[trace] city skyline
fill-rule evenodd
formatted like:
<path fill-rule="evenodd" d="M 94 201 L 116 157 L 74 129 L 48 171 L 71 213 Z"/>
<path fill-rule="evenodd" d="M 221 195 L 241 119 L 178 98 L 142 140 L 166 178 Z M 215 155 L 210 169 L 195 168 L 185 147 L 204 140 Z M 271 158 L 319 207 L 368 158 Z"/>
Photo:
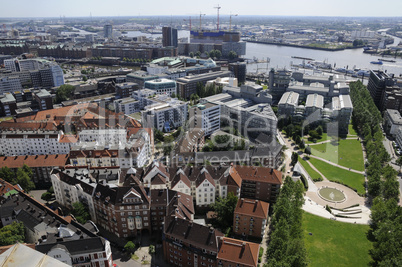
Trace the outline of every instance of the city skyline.
<path fill-rule="evenodd" d="M 107 1 L 81 1 L 73 0 L 66 2 L 40 0 L 36 1 L 20 0 L 20 6 L 26 7 L 21 9 L 16 9 L 13 2 L 8 1 L 2 4 L 2 8 L 0 12 L 0 17 L 4 18 L 17 17 L 86 17 L 91 15 L 95 17 L 108 16 L 157 16 L 162 15 L 166 16 L 173 15 L 197 15 L 201 13 L 208 15 L 216 15 L 216 6 L 221 6 L 220 13 L 224 15 L 232 14 L 249 15 L 284 16 L 308 16 L 363 17 L 396 17 L 401 16 L 402 1 L 396 0 L 389 0 L 385 3 L 379 6 L 377 1 L 371 0 L 360 0 L 352 1 L 340 0 L 335 2 L 312 0 L 299 1 L 293 0 L 286 0 L 279 2 L 270 2 L 258 0 L 251 5 L 247 2 L 236 2 L 225 0 L 218 1 L 214 0 L 209 0 L 201 2 L 193 2 L 190 7 L 188 1 L 179 0 L 171 4 L 167 5 L 165 1 L 158 0 L 140 3 L 126 0 L 115 0 L 113 7 Z"/>

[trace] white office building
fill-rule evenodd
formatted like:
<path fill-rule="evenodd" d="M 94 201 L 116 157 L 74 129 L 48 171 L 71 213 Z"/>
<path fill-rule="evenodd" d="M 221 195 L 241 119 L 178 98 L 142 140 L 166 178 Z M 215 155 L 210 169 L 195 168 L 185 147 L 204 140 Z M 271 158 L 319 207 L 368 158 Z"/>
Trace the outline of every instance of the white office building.
<path fill-rule="evenodd" d="M 220 129 L 221 113 L 221 107 L 219 104 L 205 103 L 203 104 L 199 104 L 189 109 L 190 127 L 203 130 L 206 136 L 210 135 L 214 132 Z"/>
<path fill-rule="evenodd" d="M 152 90 L 157 94 L 163 95 L 167 95 L 171 96 L 173 94 L 177 95 L 177 89 L 176 82 L 172 80 L 166 79 L 155 79 L 157 80 L 146 81 L 144 85 L 146 89 L 148 89 Z"/>

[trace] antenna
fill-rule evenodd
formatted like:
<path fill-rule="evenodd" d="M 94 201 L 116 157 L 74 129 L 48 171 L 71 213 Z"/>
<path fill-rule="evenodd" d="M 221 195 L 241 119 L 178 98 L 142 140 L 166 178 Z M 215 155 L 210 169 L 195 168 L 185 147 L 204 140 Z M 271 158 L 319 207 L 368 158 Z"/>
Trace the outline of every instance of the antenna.
<path fill-rule="evenodd" d="M 238 14 L 232 14 L 234 15 L 230 14 L 230 25 L 229 32 L 231 32 L 232 18 L 232 16 L 238 16 Z"/>
<path fill-rule="evenodd" d="M 201 25 L 202 23 L 201 24 L 202 18 L 202 16 L 205 16 L 207 14 L 202 14 L 200 11 L 200 23 L 199 30 L 201 30 Z"/>
<path fill-rule="evenodd" d="M 219 4 L 215 7 L 213 7 L 217 9 L 217 31 L 219 31 L 219 11 L 221 8 L 219 5 Z"/>

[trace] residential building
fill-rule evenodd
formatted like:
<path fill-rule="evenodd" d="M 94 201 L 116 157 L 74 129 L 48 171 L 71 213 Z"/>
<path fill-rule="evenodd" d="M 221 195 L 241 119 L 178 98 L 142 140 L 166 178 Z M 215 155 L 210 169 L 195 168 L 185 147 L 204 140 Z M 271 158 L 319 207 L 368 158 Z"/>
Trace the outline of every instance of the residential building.
<path fill-rule="evenodd" d="M 45 188 L 50 186 L 51 182 L 51 173 L 54 168 L 63 167 L 67 164 L 68 154 L 57 154 L 55 155 L 33 155 L 6 157 L 0 157 L 0 168 L 7 167 L 11 169 L 16 173 L 17 169 L 23 167 L 24 164 L 30 167 L 33 173 L 32 181 L 34 182 L 37 187 L 41 187 Z"/>
<path fill-rule="evenodd" d="M 398 129 L 402 126 L 402 117 L 399 111 L 398 110 L 386 109 L 384 115 L 384 131 L 388 134 L 394 137 L 397 133 Z"/>
<path fill-rule="evenodd" d="M 201 74 L 183 77 L 176 80 L 177 84 L 177 91 L 181 98 L 188 99 L 189 99 L 192 94 L 196 94 L 197 92 L 197 84 L 201 83 L 201 84 L 205 85 L 207 81 L 217 79 L 215 78 L 222 77 L 233 77 L 233 75 L 231 71 L 216 71 L 214 72 Z"/>
<path fill-rule="evenodd" d="M 187 132 L 183 134 L 183 135 L 176 144 L 175 149 L 175 153 L 178 154 L 191 152 L 195 152 L 202 151 L 200 150 L 204 147 L 205 139 L 205 135 L 203 130 L 198 128 L 192 128 Z"/>
<path fill-rule="evenodd" d="M 128 97 L 124 98 L 118 99 L 113 102 L 115 110 L 118 113 L 122 112 L 123 113 L 129 115 L 140 111 L 143 107 L 140 101 L 131 97 Z"/>
<path fill-rule="evenodd" d="M 17 106 L 15 97 L 10 93 L 7 93 L 0 95 L 0 112 L 1 116 L 11 116 L 16 114 L 16 112 Z"/>
<path fill-rule="evenodd" d="M 104 26 L 104 37 L 107 38 L 113 38 L 113 26 L 111 24 L 107 24 L 105 25 Z"/>
<path fill-rule="evenodd" d="M 402 147 L 402 127 L 398 127 L 397 131 L 396 129 L 395 139 L 396 144 L 400 147 Z"/>
<path fill-rule="evenodd" d="M 268 86 L 270 94 L 273 96 L 274 102 L 280 101 L 279 100 L 286 91 L 286 90 L 289 86 L 291 79 L 291 73 L 289 70 L 283 69 L 272 69 L 269 73 L 269 86 Z"/>
<path fill-rule="evenodd" d="M 11 93 L 15 91 L 19 91 L 22 90 L 22 87 L 20 79 L 18 76 L 6 76 L 4 77 L 0 77 L 0 94 L 9 93 Z"/>
<path fill-rule="evenodd" d="M 239 83 L 245 83 L 246 81 L 246 70 L 247 64 L 244 62 L 238 62 L 234 63 L 229 63 L 229 70 L 233 72 L 234 75 L 237 79 Z"/>
<path fill-rule="evenodd" d="M 232 128 L 238 129 L 241 134 L 250 138 L 255 138 L 262 132 L 276 135 L 277 119 L 269 103 L 271 98 L 264 96 L 266 95 L 261 96 L 266 102 L 259 103 L 254 101 L 253 98 L 247 98 L 247 95 L 252 95 L 258 98 L 253 92 L 258 92 L 258 89 L 253 85 L 246 84 L 244 87 L 248 91 L 240 91 L 243 97 L 237 97 L 227 93 L 223 93 L 207 97 L 200 99 L 200 105 L 216 105 L 220 106 L 220 118 L 221 124 L 227 125 Z M 190 112 L 190 120 L 192 120 L 192 115 Z"/>
<path fill-rule="evenodd" d="M 229 267 L 233 266 L 246 267 L 258 267 L 258 260 L 260 245 L 255 243 L 249 242 L 243 240 L 239 240 L 226 237 L 220 237 L 218 240 L 218 246 L 219 246 L 217 258 L 217 267 Z"/>
<path fill-rule="evenodd" d="M 170 46 L 177 47 L 178 45 L 178 38 L 177 29 L 170 27 L 163 27 L 162 30 L 162 43 L 164 47 Z"/>
<path fill-rule="evenodd" d="M 130 236 L 137 236 L 144 230 L 151 231 L 150 208 L 150 196 L 145 190 L 143 186 L 134 185 L 132 186 L 126 186 L 110 187 L 109 185 L 97 184 L 94 197 L 94 203 L 97 221 L 98 225 L 119 237 L 126 238 Z"/>
<path fill-rule="evenodd" d="M 378 70 L 371 70 L 367 88 L 370 93 L 370 94 L 373 99 L 375 104 L 380 111 L 384 111 L 384 105 L 386 101 L 386 87 L 393 86 L 395 83 L 393 77 L 393 75 L 389 75 L 386 73 L 382 71 Z"/>
<path fill-rule="evenodd" d="M 172 94 L 176 95 L 177 94 L 176 83 L 175 81 L 168 79 L 156 79 L 149 81 L 145 81 L 144 88 L 152 90 L 156 93 L 155 94 L 172 96 Z"/>
<path fill-rule="evenodd" d="M 285 92 L 282 96 L 278 104 L 278 114 L 282 116 L 291 116 L 295 114 L 296 113 L 296 109 L 298 105 L 299 99 L 299 94 L 294 92 Z"/>
<path fill-rule="evenodd" d="M 251 236 L 256 237 L 262 239 L 265 233 L 268 219 L 269 204 L 267 202 L 251 199 L 242 198 L 238 200 L 237 205 L 234 211 L 233 230 L 234 234 L 245 237 L 246 236 Z"/>
<path fill-rule="evenodd" d="M 132 82 L 138 84 L 139 88 L 144 88 L 145 82 L 147 81 L 154 80 L 160 78 L 156 75 L 150 75 L 146 72 L 142 71 L 138 71 L 131 73 L 127 74 L 126 78 L 127 82 Z"/>
<path fill-rule="evenodd" d="M 161 131 L 170 131 L 173 129 L 183 126 L 187 120 L 187 103 L 176 99 L 170 98 L 166 96 L 159 96 L 154 99 L 156 103 L 150 105 L 145 107 L 141 114 L 143 127 L 151 128 L 155 128 Z"/>
<path fill-rule="evenodd" d="M 12 246 L 2 253 L 0 255 L 0 265 L 3 266 L 15 267 L 22 266 L 47 266 L 62 267 L 66 267 L 71 266 L 54 258 L 29 247 L 29 246 L 19 243 Z"/>
<path fill-rule="evenodd" d="M 170 264 L 177 266 L 206 266 L 210 267 L 217 266 L 218 244 L 218 238 L 225 236 L 220 232 L 212 228 L 205 226 L 196 223 L 171 216 L 172 217 L 165 217 L 163 237 L 163 252 L 165 261 Z"/>
<path fill-rule="evenodd" d="M 205 134 L 205 136 L 209 136 L 214 132 L 220 129 L 221 119 L 221 106 L 216 104 L 207 103 L 203 104 L 199 104 L 190 108 L 189 110 L 190 128 L 193 129 L 197 129 L 202 130 Z"/>
<path fill-rule="evenodd" d="M 131 82 L 126 82 L 128 83 L 116 84 L 116 98 L 123 98 L 130 97 L 132 96 L 134 91 L 138 89 L 138 84 Z"/>
<path fill-rule="evenodd" d="M 310 117 L 309 120 L 321 120 L 323 108 L 324 108 L 324 99 L 322 95 L 315 94 L 311 94 L 307 96 L 307 98 L 305 106 L 305 117 Z"/>
<path fill-rule="evenodd" d="M 279 190 L 282 183 L 282 174 L 279 170 L 264 167 L 248 166 L 234 166 L 235 170 L 234 175 L 239 175 L 242 180 L 241 193 L 241 197 L 259 200 L 271 203 L 274 203 L 279 193 Z"/>
<path fill-rule="evenodd" d="M 39 105 L 39 110 L 44 110 L 53 109 L 53 100 L 51 95 L 48 91 L 44 89 L 40 89 L 38 92 L 34 93 L 34 98 Z"/>
<path fill-rule="evenodd" d="M 100 266 L 111 267 L 113 266 L 111 245 L 109 241 L 101 237 L 89 237 L 91 238 L 64 241 L 44 242 L 40 244 L 36 245 L 35 249 L 45 254 L 71 266 Z"/>

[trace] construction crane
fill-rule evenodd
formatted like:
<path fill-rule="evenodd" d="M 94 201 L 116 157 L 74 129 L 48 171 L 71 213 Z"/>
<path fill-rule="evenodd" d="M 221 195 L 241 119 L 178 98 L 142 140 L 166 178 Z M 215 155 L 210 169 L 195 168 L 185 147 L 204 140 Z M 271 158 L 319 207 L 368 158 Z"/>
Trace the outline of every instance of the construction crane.
<path fill-rule="evenodd" d="M 232 20 L 232 16 L 238 16 L 238 14 L 230 14 L 230 24 L 229 33 L 231 30 Z"/>
<path fill-rule="evenodd" d="M 191 32 L 191 25 L 192 27 L 191 22 L 191 16 L 189 16 L 189 20 L 183 19 L 183 21 L 189 21 L 189 29 Z"/>
<path fill-rule="evenodd" d="M 201 30 L 202 20 L 202 16 L 205 16 L 207 14 L 202 14 L 200 11 L 200 23 L 199 30 Z"/>
<path fill-rule="evenodd" d="M 219 31 L 219 11 L 221 8 L 219 5 L 219 4 L 215 7 L 213 7 L 217 9 L 217 31 Z"/>

